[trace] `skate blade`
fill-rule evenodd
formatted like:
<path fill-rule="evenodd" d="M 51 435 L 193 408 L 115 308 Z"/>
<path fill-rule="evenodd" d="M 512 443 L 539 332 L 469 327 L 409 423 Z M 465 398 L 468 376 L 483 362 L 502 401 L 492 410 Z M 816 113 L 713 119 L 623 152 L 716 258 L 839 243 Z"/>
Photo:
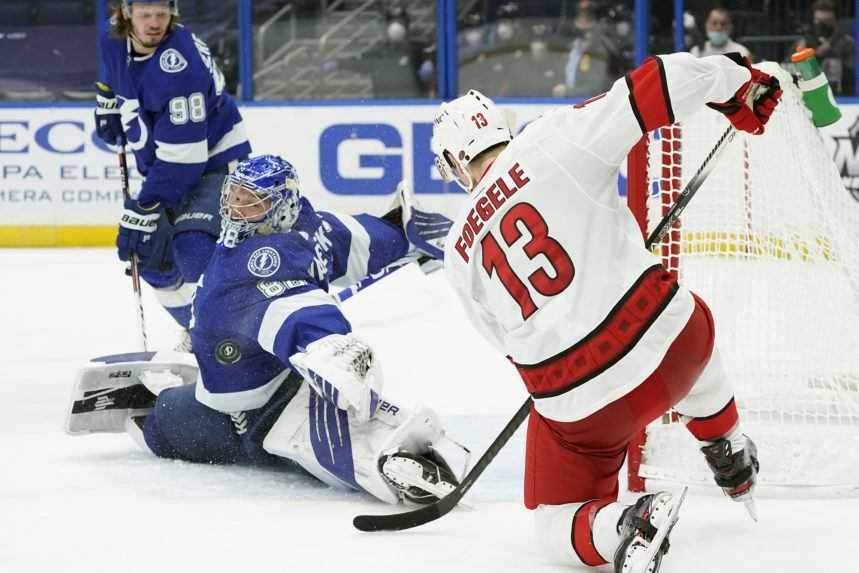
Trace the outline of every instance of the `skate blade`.
<path fill-rule="evenodd" d="M 684 501 L 688 491 L 688 487 L 684 486 L 680 492 L 675 498 L 671 507 L 669 510 L 669 514 L 666 520 L 659 529 L 648 547 L 643 559 L 636 564 L 630 571 L 630 573 L 646 573 L 651 563 L 657 552 L 679 518 L 679 510 Z"/>
<path fill-rule="evenodd" d="M 758 513 L 756 505 L 754 498 L 747 498 L 744 502 L 745 507 L 753 521 L 757 523 L 759 521 L 758 517 Z"/>

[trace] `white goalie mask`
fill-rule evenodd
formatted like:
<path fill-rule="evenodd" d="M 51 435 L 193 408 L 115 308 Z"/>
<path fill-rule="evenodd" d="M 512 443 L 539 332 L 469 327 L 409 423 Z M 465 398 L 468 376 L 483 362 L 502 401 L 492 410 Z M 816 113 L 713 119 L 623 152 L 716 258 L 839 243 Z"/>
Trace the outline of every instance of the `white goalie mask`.
<path fill-rule="evenodd" d="M 455 181 L 467 191 L 471 190 L 475 183 L 467 168 L 470 162 L 482 152 L 496 145 L 511 141 L 513 137 L 512 114 L 506 114 L 490 99 L 476 90 L 469 90 L 467 94 L 447 103 L 442 103 L 434 121 L 432 143 L 432 149 L 436 156 L 435 163 L 444 181 Z"/>

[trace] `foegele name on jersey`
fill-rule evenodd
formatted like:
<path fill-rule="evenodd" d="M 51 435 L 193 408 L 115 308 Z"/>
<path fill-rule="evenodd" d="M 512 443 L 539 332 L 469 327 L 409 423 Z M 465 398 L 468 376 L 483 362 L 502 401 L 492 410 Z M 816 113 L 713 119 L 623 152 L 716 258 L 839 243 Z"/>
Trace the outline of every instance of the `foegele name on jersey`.
<path fill-rule="evenodd" d="M 474 206 L 469 211 L 455 244 L 456 250 L 465 262 L 469 261 L 469 251 L 473 245 L 475 238 L 480 232 L 484 226 L 507 200 L 524 187 L 531 180 L 517 162 L 503 175 L 497 178 L 484 190 L 480 192 Z"/>

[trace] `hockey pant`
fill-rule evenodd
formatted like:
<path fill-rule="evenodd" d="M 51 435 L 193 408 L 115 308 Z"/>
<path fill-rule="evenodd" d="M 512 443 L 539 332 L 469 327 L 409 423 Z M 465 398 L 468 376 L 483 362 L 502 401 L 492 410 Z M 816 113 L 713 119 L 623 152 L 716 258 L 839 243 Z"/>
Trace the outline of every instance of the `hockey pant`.
<path fill-rule="evenodd" d="M 618 491 L 618 475 L 624 461 L 628 445 L 633 436 L 672 407 L 686 415 L 687 427 L 697 439 L 704 440 L 723 435 L 738 423 L 731 387 L 725 376 L 718 353 L 714 347 L 714 325 L 712 315 L 704 302 L 694 295 L 695 308 L 687 324 L 669 348 L 657 369 L 636 389 L 582 420 L 561 422 L 548 419 L 531 409 L 527 435 L 525 479 L 525 505 L 535 510 L 536 524 L 543 550 L 555 559 L 595 566 L 610 563 L 620 540 L 616 527 L 625 505 L 616 502 Z"/>
<path fill-rule="evenodd" d="M 192 297 L 197 284 L 214 250 L 220 230 L 219 197 L 226 170 L 204 174 L 198 183 L 186 194 L 175 208 L 169 210 L 169 216 L 160 218 L 154 239 L 153 255 L 141 269 L 141 276 L 154 290 L 157 299 L 178 324 L 187 329 L 190 321 Z"/>

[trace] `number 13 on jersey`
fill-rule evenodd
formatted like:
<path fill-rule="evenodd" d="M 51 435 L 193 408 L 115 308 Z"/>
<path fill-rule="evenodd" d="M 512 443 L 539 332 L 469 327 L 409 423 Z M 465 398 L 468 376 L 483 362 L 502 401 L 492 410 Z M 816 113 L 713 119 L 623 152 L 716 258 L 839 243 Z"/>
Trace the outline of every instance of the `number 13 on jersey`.
<path fill-rule="evenodd" d="M 526 282 L 538 293 L 546 297 L 554 296 L 562 292 L 571 284 L 575 274 L 575 267 L 570 257 L 561 244 L 550 236 L 547 222 L 532 204 L 524 202 L 515 205 L 504 215 L 497 229 L 508 251 L 523 236 L 522 232 L 523 228 L 531 237 L 520 247 L 531 261 L 542 255 L 551 269 L 551 274 L 542 263 L 540 267 L 523 278 L 511 265 L 507 254 L 493 232 L 487 233 L 481 241 L 482 253 L 482 266 L 490 277 L 496 276 L 520 308 L 523 320 L 527 319 L 539 309 Z"/>

